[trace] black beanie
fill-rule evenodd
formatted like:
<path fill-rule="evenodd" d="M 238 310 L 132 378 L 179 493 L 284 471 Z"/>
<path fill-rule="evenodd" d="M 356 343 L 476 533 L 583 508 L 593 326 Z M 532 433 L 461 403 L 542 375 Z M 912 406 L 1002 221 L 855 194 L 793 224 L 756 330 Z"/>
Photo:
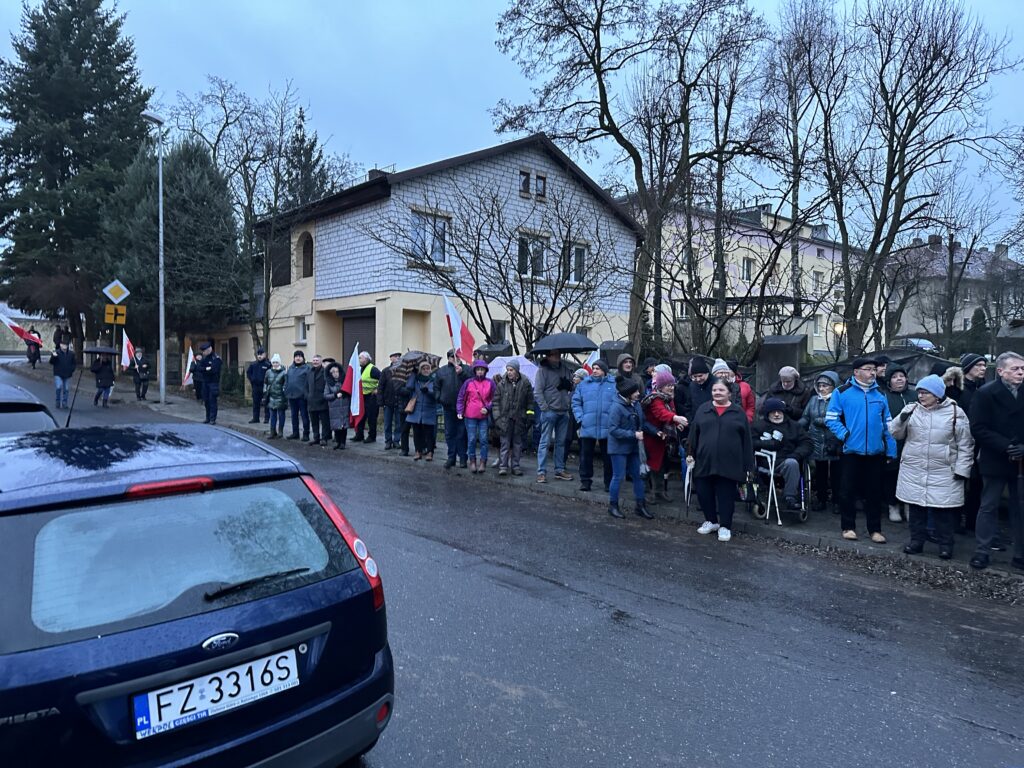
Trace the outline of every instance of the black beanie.
<path fill-rule="evenodd" d="M 616 377 L 616 387 L 619 395 L 625 398 L 631 398 L 632 394 L 639 391 L 639 386 L 635 380 L 631 377 L 627 378 L 620 376 Z"/>
<path fill-rule="evenodd" d="M 710 374 L 710 370 L 707 361 L 704 357 L 697 356 L 692 359 L 690 365 L 690 374 Z"/>

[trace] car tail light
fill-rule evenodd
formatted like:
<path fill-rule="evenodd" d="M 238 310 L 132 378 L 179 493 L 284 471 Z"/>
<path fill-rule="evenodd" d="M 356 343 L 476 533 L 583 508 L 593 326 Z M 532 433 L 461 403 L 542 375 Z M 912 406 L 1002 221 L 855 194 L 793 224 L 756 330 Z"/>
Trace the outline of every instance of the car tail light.
<path fill-rule="evenodd" d="M 354 529 L 339 508 L 319 483 L 312 476 L 302 475 L 302 481 L 314 496 L 322 508 L 331 519 L 358 561 L 372 588 L 374 608 L 379 610 L 384 604 L 384 593 L 378 567 L 374 559 L 370 555 L 364 542 L 359 538 Z"/>
<path fill-rule="evenodd" d="M 208 477 L 193 477 L 171 480 L 136 484 L 129 487 L 125 495 L 130 498 L 140 498 L 210 490 L 214 484 L 213 479 Z"/>

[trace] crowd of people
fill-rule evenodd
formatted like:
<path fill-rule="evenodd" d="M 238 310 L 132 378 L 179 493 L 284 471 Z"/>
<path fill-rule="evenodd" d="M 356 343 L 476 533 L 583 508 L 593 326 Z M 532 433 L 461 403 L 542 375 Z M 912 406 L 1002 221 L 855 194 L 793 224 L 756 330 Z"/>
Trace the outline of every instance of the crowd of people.
<path fill-rule="evenodd" d="M 871 542 L 886 544 L 881 522 L 908 523 L 907 554 L 917 554 L 932 542 L 943 559 L 952 557 L 955 533 L 975 535 L 974 568 L 987 568 L 991 551 L 1008 545 L 997 537 L 999 504 L 1008 487 L 1016 555 L 1012 565 L 1024 569 L 1024 543 L 1020 507 L 1024 484 L 1024 358 L 1009 352 L 996 359 L 996 380 L 985 385 L 988 362 L 981 354 L 965 354 L 957 366 L 940 366 L 912 386 L 906 369 L 885 357 L 854 359 L 848 381 L 827 370 L 805 381 L 794 367 L 785 366 L 769 389 L 757 396 L 734 362 L 694 355 L 683 374 L 651 357 L 639 366 L 629 353 L 618 356 L 614 370 L 601 358 L 589 369 L 578 368 L 556 350 L 537 360 L 538 369 L 532 383 L 514 358 L 494 377 L 486 360 L 463 361 L 452 350 L 437 368 L 426 358 L 411 372 L 402 373 L 397 352 L 381 370 L 364 351 L 356 374 L 362 381 L 366 414 L 350 440 L 374 444 L 383 410 L 383 448 L 417 460 L 434 461 L 439 421 L 444 431 L 444 468 L 462 467 L 475 474 L 522 475 L 523 452 L 536 450 L 536 483 L 575 480 L 568 465 L 572 451 L 578 456 L 579 492 L 592 492 L 598 456 L 610 516 L 623 518 L 623 483 L 631 482 L 635 515 L 653 519 L 652 505 L 672 503 L 667 476 L 675 468 L 689 481 L 705 519 L 697 531 L 729 542 L 736 503 L 770 482 L 778 483 L 783 508 L 835 513 L 843 539 L 858 539 L 858 515 Z M 290 366 L 260 350 L 246 373 L 253 390 L 252 423 L 269 423 L 269 436 L 344 450 L 349 432 L 350 395 L 342 389 L 346 367 L 332 359 L 295 351 Z M 216 394 L 208 388 L 220 371 L 216 355 L 206 348 L 196 364 L 197 396 L 206 402 L 209 422 L 216 422 Z M 756 456 L 773 455 L 774 479 Z"/>

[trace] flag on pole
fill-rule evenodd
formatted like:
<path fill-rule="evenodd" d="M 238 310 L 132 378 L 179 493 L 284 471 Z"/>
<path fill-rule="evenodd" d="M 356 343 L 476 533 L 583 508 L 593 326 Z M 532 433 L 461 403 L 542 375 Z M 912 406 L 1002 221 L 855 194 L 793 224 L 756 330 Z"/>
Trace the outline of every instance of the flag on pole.
<path fill-rule="evenodd" d="M 600 350 L 594 350 L 589 356 L 582 366 L 588 373 L 592 374 L 594 365 L 600 358 Z"/>
<path fill-rule="evenodd" d="M 184 372 L 182 383 L 182 387 L 186 387 L 193 382 L 193 376 L 191 372 L 192 365 L 195 360 L 193 348 L 189 347 L 188 357 Z"/>
<path fill-rule="evenodd" d="M 42 347 L 43 343 L 41 338 L 27 331 L 4 314 L 0 314 L 0 319 L 14 334 L 27 343 L 35 344 Z"/>
<path fill-rule="evenodd" d="M 123 338 L 123 343 L 121 353 L 121 363 L 122 371 L 127 370 L 133 363 L 135 356 L 135 350 L 134 346 L 127 335 L 126 331 L 122 328 Z"/>
<path fill-rule="evenodd" d="M 476 342 L 467 325 L 462 320 L 453 302 L 448 297 L 443 297 L 449 334 L 456 356 L 466 361 L 470 361 L 476 346 Z"/>
<path fill-rule="evenodd" d="M 356 428 L 365 416 L 361 372 L 359 364 L 359 346 L 357 341 L 354 347 L 342 386 L 342 391 L 348 393 L 351 399 L 350 415 L 349 422 L 352 427 Z"/>

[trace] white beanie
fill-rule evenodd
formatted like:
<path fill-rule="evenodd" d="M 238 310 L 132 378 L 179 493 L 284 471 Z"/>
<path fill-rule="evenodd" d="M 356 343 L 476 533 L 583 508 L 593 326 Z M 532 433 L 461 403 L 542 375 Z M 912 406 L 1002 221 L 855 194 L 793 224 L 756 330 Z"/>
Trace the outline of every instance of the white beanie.
<path fill-rule="evenodd" d="M 671 365 L 663 363 L 655 366 L 654 368 L 654 372 L 657 373 L 661 372 L 672 373 Z"/>
<path fill-rule="evenodd" d="M 711 374 L 714 375 L 724 372 L 731 372 L 731 370 L 726 362 L 720 358 L 715 359 L 715 360 L 711 370 Z"/>
<path fill-rule="evenodd" d="M 275 353 L 271 358 L 271 363 L 273 364 L 275 363 L 280 364 L 281 362 L 281 358 L 279 354 Z"/>

